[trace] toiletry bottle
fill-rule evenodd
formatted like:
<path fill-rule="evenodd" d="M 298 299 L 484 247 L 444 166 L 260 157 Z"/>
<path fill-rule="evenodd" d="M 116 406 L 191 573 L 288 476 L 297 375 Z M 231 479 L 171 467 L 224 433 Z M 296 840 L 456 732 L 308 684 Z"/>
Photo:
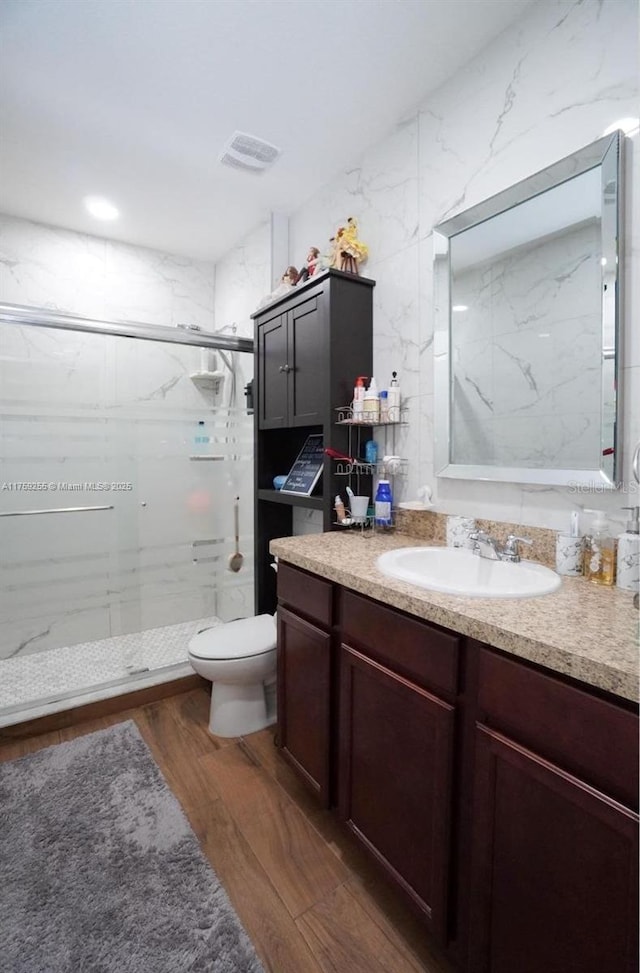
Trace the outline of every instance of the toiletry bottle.
<path fill-rule="evenodd" d="M 352 408 L 352 417 L 354 422 L 361 422 L 363 417 L 363 405 L 364 401 L 366 376 L 359 376 L 356 381 L 354 392 Z"/>
<path fill-rule="evenodd" d="M 205 420 L 198 420 L 196 432 L 194 439 L 194 454 L 199 455 L 207 454 L 206 453 L 208 449 L 209 438 L 206 434 L 205 424 Z"/>
<path fill-rule="evenodd" d="M 374 513 L 375 525 L 382 527 L 390 527 L 392 524 L 392 496 L 389 480 L 381 479 L 378 484 L 374 502 Z"/>
<path fill-rule="evenodd" d="M 363 404 L 364 414 L 364 421 L 369 424 L 375 424 L 380 422 L 380 402 L 379 395 L 375 378 L 372 376 L 369 388 L 365 391 Z"/>
<path fill-rule="evenodd" d="M 389 422 L 399 422 L 401 417 L 401 410 L 400 389 L 397 377 L 397 371 L 392 371 L 392 379 L 388 391 L 388 404 Z"/>
<path fill-rule="evenodd" d="M 368 464 L 373 464 L 377 463 L 378 457 L 378 445 L 375 440 L 371 439 L 365 443 L 364 450 L 365 462 Z"/>
<path fill-rule="evenodd" d="M 636 592 L 640 591 L 640 506 L 622 508 L 631 512 L 624 532 L 618 537 L 617 570 L 617 586 L 623 589 Z"/>
<path fill-rule="evenodd" d="M 344 504 L 340 495 L 338 494 L 335 498 L 334 507 L 336 512 L 336 516 L 338 523 L 342 523 L 345 519 L 346 515 L 345 508 Z"/>
<path fill-rule="evenodd" d="M 613 585 L 615 579 L 616 557 L 616 541 L 610 534 L 606 516 L 603 511 L 585 508 L 585 512 L 595 514 L 592 531 L 585 539 L 583 567 L 583 573 L 586 579 L 597 584 L 609 586 Z"/>
<path fill-rule="evenodd" d="M 389 422 L 388 399 L 388 390 L 380 390 L 380 422 L 384 424 Z"/>

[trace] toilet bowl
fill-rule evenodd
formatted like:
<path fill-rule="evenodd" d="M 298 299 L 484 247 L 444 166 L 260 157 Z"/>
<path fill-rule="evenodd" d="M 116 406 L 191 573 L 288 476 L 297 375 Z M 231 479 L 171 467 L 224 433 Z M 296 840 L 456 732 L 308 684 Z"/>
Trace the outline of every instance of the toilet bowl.
<path fill-rule="evenodd" d="M 275 721 L 275 699 L 273 691 L 276 673 L 276 625 L 274 616 L 266 614 L 227 623 L 201 632 L 190 641 L 188 652 L 189 663 L 196 672 L 212 682 L 209 728 L 213 734 L 223 737 L 236 737 L 262 729 Z"/>

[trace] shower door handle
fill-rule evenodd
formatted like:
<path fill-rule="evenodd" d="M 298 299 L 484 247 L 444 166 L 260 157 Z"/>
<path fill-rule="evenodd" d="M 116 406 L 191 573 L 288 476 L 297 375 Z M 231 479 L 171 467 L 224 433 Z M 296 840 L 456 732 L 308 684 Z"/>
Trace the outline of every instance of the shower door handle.
<path fill-rule="evenodd" d="M 115 509 L 113 505 L 106 505 L 104 506 L 95 506 L 75 507 L 59 508 L 39 509 L 19 511 L 0 512 L 0 517 L 25 516 L 58 513 L 68 513 L 94 511 L 109 510 Z"/>

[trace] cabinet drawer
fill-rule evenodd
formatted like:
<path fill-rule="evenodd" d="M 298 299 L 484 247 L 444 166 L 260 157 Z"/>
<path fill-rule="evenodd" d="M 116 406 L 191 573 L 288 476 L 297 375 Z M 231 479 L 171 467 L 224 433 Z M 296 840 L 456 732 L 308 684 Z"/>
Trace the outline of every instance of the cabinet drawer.
<path fill-rule="evenodd" d="M 479 720 L 499 730 L 632 808 L 638 808 L 638 716 L 630 711 L 527 666 L 520 661 L 510 660 L 484 647 L 480 649 L 479 670 Z"/>
<path fill-rule="evenodd" d="M 365 650 L 370 657 L 419 685 L 452 694 L 458 691 L 458 658 L 460 637 L 424 622 L 406 616 L 397 611 L 346 590 L 341 591 L 341 627 L 343 641 Z"/>
<path fill-rule="evenodd" d="M 278 601 L 310 619 L 315 621 L 327 628 L 332 626 L 332 601 L 333 587 L 331 583 L 279 561 L 277 586 L 278 596 Z"/>

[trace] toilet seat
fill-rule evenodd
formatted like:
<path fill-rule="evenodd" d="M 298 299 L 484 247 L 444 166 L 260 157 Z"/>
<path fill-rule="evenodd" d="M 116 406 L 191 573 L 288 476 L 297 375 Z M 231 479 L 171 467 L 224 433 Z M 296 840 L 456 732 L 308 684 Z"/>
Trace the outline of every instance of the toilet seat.
<path fill-rule="evenodd" d="M 264 614 L 258 616 L 234 621 L 201 632 L 192 639 L 189 645 L 189 654 L 203 660 L 220 661 L 250 659 L 273 651 L 276 647 L 276 624 L 272 615 Z"/>

